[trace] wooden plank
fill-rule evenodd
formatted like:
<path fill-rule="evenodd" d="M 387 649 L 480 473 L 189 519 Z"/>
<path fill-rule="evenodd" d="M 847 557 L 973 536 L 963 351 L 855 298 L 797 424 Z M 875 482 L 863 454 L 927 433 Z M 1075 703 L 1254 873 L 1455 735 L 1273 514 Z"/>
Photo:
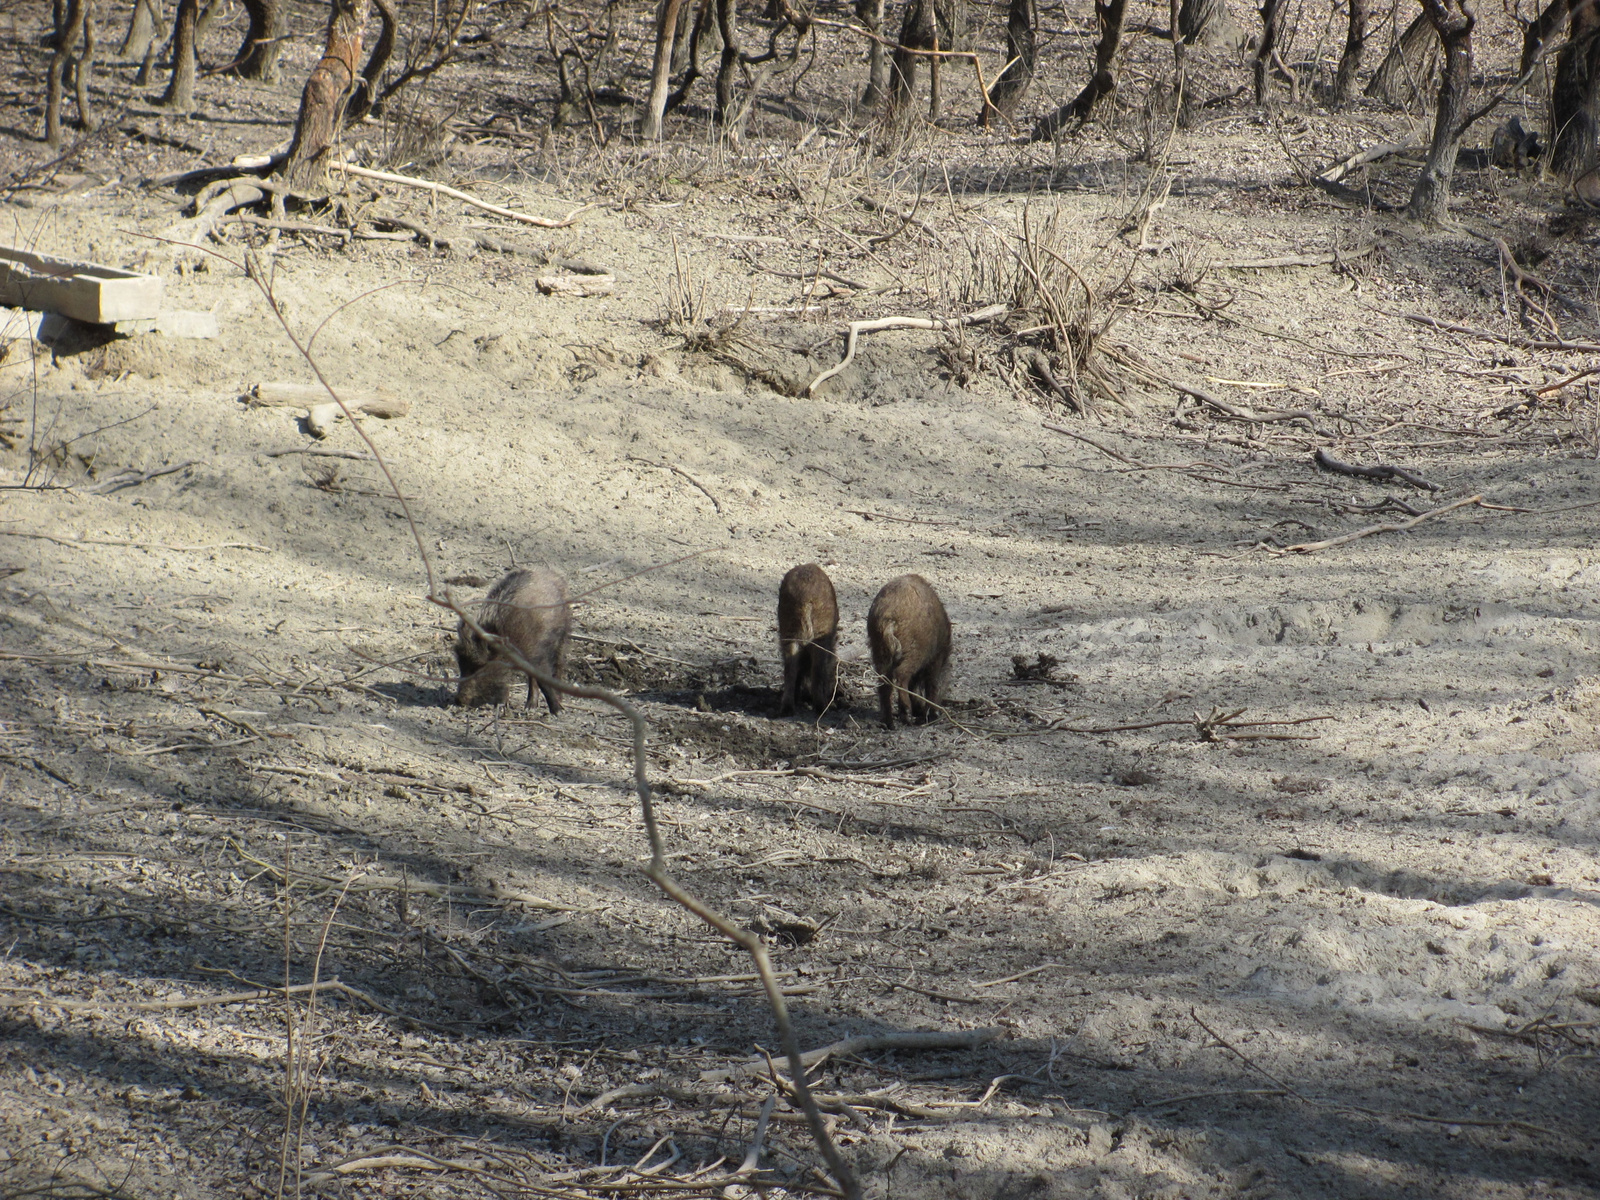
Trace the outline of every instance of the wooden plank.
<path fill-rule="evenodd" d="M 97 324 L 152 320 L 160 314 L 164 280 L 93 263 L 56 258 L 24 249 L 0 246 L 0 304 L 54 313 L 80 321 Z"/>

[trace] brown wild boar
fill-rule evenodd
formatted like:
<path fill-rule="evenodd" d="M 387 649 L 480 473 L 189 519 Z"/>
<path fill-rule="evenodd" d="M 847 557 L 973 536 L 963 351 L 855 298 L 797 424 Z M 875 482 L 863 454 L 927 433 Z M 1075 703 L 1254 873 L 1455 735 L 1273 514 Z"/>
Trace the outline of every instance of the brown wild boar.
<path fill-rule="evenodd" d="M 498 581 L 484 598 L 476 621 L 486 632 L 500 636 L 533 665 L 548 676 L 560 679 L 563 669 L 565 648 L 570 628 L 570 611 L 563 577 L 545 568 L 514 570 Z M 518 671 L 506 655 L 461 621 L 455 649 L 461 676 L 456 702 L 465 707 L 507 703 Z M 551 715 L 560 713 L 562 705 L 559 691 L 539 683 Z M 536 679 L 528 675 L 527 707 L 533 707 Z"/>
<path fill-rule="evenodd" d="M 899 575 L 884 586 L 873 601 L 868 616 L 868 639 L 874 668 L 880 679 L 878 690 L 882 722 L 888 730 L 894 727 L 894 708 L 898 708 L 901 720 L 906 722 L 908 709 L 915 720 L 923 724 L 935 717 L 949 662 L 951 646 L 951 625 L 945 609 L 933 587 L 918 574 Z"/>
<path fill-rule="evenodd" d="M 778 604 L 778 628 L 784 677 L 778 715 L 785 716 L 794 713 L 798 693 L 803 693 L 813 709 L 820 715 L 831 705 L 836 692 L 838 612 L 835 590 L 827 573 L 818 564 L 806 564 L 792 568 L 781 581 Z"/>

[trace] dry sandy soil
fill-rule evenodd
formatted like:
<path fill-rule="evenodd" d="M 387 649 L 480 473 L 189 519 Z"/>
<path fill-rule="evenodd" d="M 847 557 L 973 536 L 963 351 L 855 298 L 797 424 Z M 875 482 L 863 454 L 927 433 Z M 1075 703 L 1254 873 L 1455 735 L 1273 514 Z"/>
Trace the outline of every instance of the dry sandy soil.
<path fill-rule="evenodd" d="M 596 148 L 586 134 L 466 144 L 418 171 L 538 214 L 594 205 L 555 233 L 491 222 L 498 236 L 616 270 L 610 297 L 543 296 L 537 258 L 227 229 L 212 258 L 178 264 L 159 242 L 185 198 L 138 180 L 276 142 L 295 92 L 209 79 L 196 120 L 166 117 L 109 68 L 122 128 L 0 208 L 15 237 L 48 252 L 165 272 L 170 306 L 218 314 L 218 340 L 78 337 L 7 356 L 0 615 L 0 1196 L 596 1195 L 643 1187 L 636 1166 L 693 1195 L 740 1165 L 769 1083 L 722 1073 L 776 1042 L 747 960 L 648 884 L 625 725 L 603 704 L 575 699 L 561 715 L 451 708 L 451 619 L 428 585 L 543 561 L 580 591 L 573 675 L 623 690 L 643 709 L 672 868 L 697 893 L 769 939 L 804 1047 L 911 1031 L 992 1031 L 963 1049 L 857 1051 L 816 1070 L 842 1148 L 874 1197 L 1591 1197 L 1600 1195 L 1600 675 L 1599 418 L 1583 381 L 1530 396 L 1592 360 L 1423 327 L 1406 312 L 1523 337 L 1486 232 L 1544 252 L 1541 272 L 1579 306 L 1565 335 L 1593 338 L 1594 235 L 1551 184 L 1465 168 L 1458 230 L 1428 233 L 1392 215 L 1413 168 L 1374 174 L 1369 209 L 1303 185 L 1284 147 L 1318 166 L 1411 128 L 1387 109 L 1254 111 L 1242 97 L 1206 108 L 1156 176 L 1129 150 L 1162 46 L 1136 37 L 1124 108 L 1056 152 L 972 128 L 969 80 L 951 83 L 960 116 L 887 155 L 834 104 L 861 76 L 851 55 L 762 110 L 743 151 L 716 144 L 692 108 L 663 149 Z M 1050 245 L 1097 284 L 1120 403 L 1079 416 L 1013 365 L 1026 312 L 952 336 L 908 329 L 864 335 L 855 364 L 808 396 L 797 386 L 839 360 L 846 321 L 888 315 L 952 316 L 1016 298 L 1012 249 L 1054 221 Z M 956 625 L 948 719 L 888 734 L 877 727 L 862 622 L 876 588 L 905 570 L 933 580 Z M 800 561 L 825 563 L 841 596 L 845 701 L 821 719 L 776 719 L 775 586 Z M 274 297 L 333 385 L 406 397 L 410 415 L 363 425 L 407 499 L 401 506 L 348 423 L 313 444 L 292 411 L 241 404 L 253 384 L 313 379 L 239 262 L 248 244 L 270 265 Z M 776 1196 L 822 1187 L 805 1127 L 780 1103 L 760 1160 Z M 1031 112 L 1072 95 L 1090 15 L 1051 12 L 1066 33 Z M 486 216 L 389 188 L 374 203 L 460 238 Z M 1314 450 L 1408 467 L 1434 489 L 1318 472 Z M 1281 551 L 1478 496 L 1488 503 L 1306 554 Z M 1334 264 L 1245 269 L 1226 263 L 1372 248 Z M 516 79 L 514 55 L 477 64 L 480 100 Z M 1180 397 L 1175 380 L 1253 415 L 1305 411 L 1265 423 Z M 1206 95 L 1225 96 L 1245 70 L 1211 60 Z M 1171 180 L 1170 196 L 1140 233 L 1124 219 Z M 818 267 L 857 284 L 806 299 Z M 7 145 L 20 169 L 47 156 L 18 134 Z M 291 79 L 315 56 L 306 38 L 291 46 Z"/>

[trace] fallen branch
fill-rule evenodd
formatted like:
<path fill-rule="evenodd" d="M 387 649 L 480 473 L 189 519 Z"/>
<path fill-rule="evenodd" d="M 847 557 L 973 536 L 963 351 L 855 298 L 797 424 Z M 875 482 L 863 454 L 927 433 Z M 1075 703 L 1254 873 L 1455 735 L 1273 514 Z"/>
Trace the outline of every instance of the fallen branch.
<path fill-rule="evenodd" d="M 1260 412 L 1231 404 L 1191 385 L 1175 381 L 1174 386 L 1180 393 L 1191 397 L 1231 418 L 1248 423 L 1270 423 L 1302 419 L 1315 424 L 1317 415 L 1309 410 L 1272 410 Z"/>
<path fill-rule="evenodd" d="M 1004 315 L 1010 310 L 1003 304 L 995 304 L 958 318 L 948 319 L 897 316 L 852 322 L 848 327 L 846 352 L 840 363 L 816 376 L 806 388 L 806 395 L 813 395 L 818 386 L 847 368 L 856 354 L 859 334 L 897 328 L 907 328 L 944 331 L 989 321 Z"/>
<path fill-rule="evenodd" d="M 1320 172 L 1315 178 L 1322 183 L 1337 183 L 1358 169 L 1392 155 L 1424 148 L 1422 144 L 1417 142 L 1396 142 L 1379 144 L 1351 156 Z"/>
<path fill-rule="evenodd" d="M 676 464 L 663 462 L 656 462 L 635 456 L 629 455 L 627 460 L 661 469 L 665 469 L 680 476 L 689 482 L 706 496 L 712 503 L 716 512 L 720 515 L 723 511 L 722 505 L 718 499 L 701 481 L 684 469 Z"/>
<path fill-rule="evenodd" d="M 847 1038 L 801 1054 L 800 1063 L 807 1071 L 830 1058 L 841 1057 L 875 1051 L 896 1050 L 923 1051 L 941 1049 L 972 1049 L 994 1039 L 1001 1031 L 994 1027 L 959 1032 L 934 1031 L 862 1036 Z M 700 1082 L 722 1082 L 765 1072 L 769 1059 L 763 1058 L 750 1060 L 735 1067 L 701 1073 Z"/>
<path fill-rule="evenodd" d="M 1440 485 L 1431 482 L 1404 468 L 1383 464 L 1370 467 L 1344 463 L 1328 454 L 1325 449 L 1318 447 L 1313 454 L 1313 460 L 1320 467 L 1333 473 L 1356 477 L 1384 480 L 1398 479 L 1420 489 L 1432 492 L 1441 490 Z"/>
<path fill-rule="evenodd" d="M 1483 504 L 1482 495 L 1474 495 L 1422 514 L 1404 522 L 1373 525 L 1348 534 L 1318 542 L 1292 545 L 1278 550 L 1267 547 L 1275 555 L 1308 554 L 1349 543 L 1376 534 L 1407 531 L 1424 522 L 1463 507 Z"/>
<path fill-rule="evenodd" d="M 1585 342 L 1573 342 L 1558 338 L 1552 339 L 1537 339 L 1509 336 L 1416 313 L 1388 313 L 1443 332 L 1451 332 L 1530 350 L 1563 351 L 1595 354 L 1600 353 L 1600 344 Z"/>
<path fill-rule="evenodd" d="M 50 534 L 11 530 L 0 530 L 0 535 L 45 540 L 67 546 L 99 545 L 160 550 L 174 552 L 194 552 L 224 549 L 239 549 L 267 553 L 272 553 L 271 548 L 250 543 L 230 542 L 188 546 L 136 541 L 124 539 L 86 538 L 88 537 L 68 538 Z"/>
<path fill-rule="evenodd" d="M 1089 445 L 1103 453 L 1130 466 L 1141 469 L 1151 469 L 1150 465 L 1132 458 L 1085 435 L 1065 427 L 1045 422 L 1043 428 L 1066 435 Z"/>
<path fill-rule="evenodd" d="M 1328 252 L 1305 255 L 1294 255 L 1252 260 L 1241 260 L 1229 262 L 1214 262 L 1208 265 L 1213 269 L 1261 269 L 1327 265 L 1355 260 L 1371 254 L 1378 247 L 1376 243 L 1348 252 Z"/>
<path fill-rule="evenodd" d="M 106 495 L 127 488 L 137 486 L 147 481 L 175 473 L 197 464 L 195 460 L 187 460 L 176 465 L 144 472 L 133 470 L 124 472 L 92 487 L 83 490 L 89 494 Z"/>
<path fill-rule="evenodd" d="M 347 174 L 429 191 L 455 199 L 476 208 L 512 220 L 545 228 L 562 228 L 572 225 L 579 214 L 596 206 L 592 204 L 582 205 L 568 213 L 566 217 L 558 220 L 530 215 L 492 204 L 449 186 L 413 177 L 364 168 L 342 163 L 337 165 L 337 169 Z"/>

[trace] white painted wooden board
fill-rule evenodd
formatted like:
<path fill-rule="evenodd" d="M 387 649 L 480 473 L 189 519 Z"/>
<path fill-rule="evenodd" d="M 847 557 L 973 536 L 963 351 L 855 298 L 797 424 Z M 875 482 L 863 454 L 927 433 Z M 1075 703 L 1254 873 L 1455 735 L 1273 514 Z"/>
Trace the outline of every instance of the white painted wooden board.
<path fill-rule="evenodd" d="M 80 321 L 99 324 L 155 319 L 160 313 L 164 283 L 162 279 L 92 263 L 56 258 L 24 249 L 0 246 L 0 304 L 54 313 Z"/>

